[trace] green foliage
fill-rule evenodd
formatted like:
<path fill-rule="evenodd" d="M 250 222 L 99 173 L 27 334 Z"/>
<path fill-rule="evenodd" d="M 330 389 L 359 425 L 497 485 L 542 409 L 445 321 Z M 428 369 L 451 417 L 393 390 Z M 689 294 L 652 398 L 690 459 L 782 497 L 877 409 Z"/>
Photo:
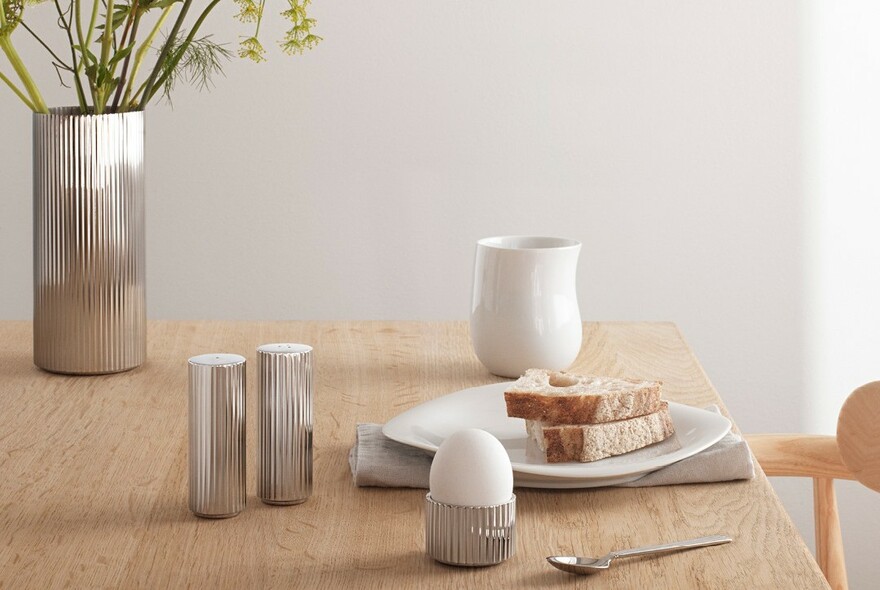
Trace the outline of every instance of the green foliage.
<path fill-rule="evenodd" d="M 188 34 L 181 27 L 189 19 L 194 0 L 31 0 L 0 0 L 0 48 L 12 66 L 23 88 L 4 75 L 0 64 L 0 78 L 28 107 L 40 112 L 48 110 L 37 87 L 12 43 L 11 34 L 20 25 L 46 49 L 63 85 L 68 86 L 63 77 L 72 77 L 81 111 L 100 113 L 111 111 L 141 110 L 159 92 L 170 101 L 171 93 L 179 82 L 186 82 L 202 89 L 211 89 L 215 75 L 223 73 L 222 66 L 233 55 L 224 44 L 215 42 L 210 35 L 196 36 L 206 17 L 221 0 L 207 0 L 191 22 Z M 306 13 L 311 0 L 286 0 L 288 7 L 281 14 L 291 25 L 279 45 L 286 54 L 299 54 L 315 47 L 322 39 L 312 32 L 317 22 Z M 68 58 L 62 59 L 36 32 L 22 22 L 25 4 L 52 3 L 57 13 L 57 22 L 69 41 Z M 255 26 L 252 34 L 241 37 L 238 56 L 257 62 L 266 61 L 266 53 L 259 36 L 266 0 L 235 0 L 238 21 Z M 143 71 L 140 67 L 149 55 L 156 55 L 155 63 Z M 159 16 L 143 20 L 152 24 L 141 26 L 142 18 L 154 12 Z"/>
<path fill-rule="evenodd" d="M 2 22 L 0 22 L 0 37 L 8 37 L 16 28 L 21 23 L 25 5 L 36 5 L 50 0 L 0 0 L 0 7 L 2 7 Z"/>
<path fill-rule="evenodd" d="M 113 10 L 113 18 L 112 20 L 113 30 L 114 34 L 118 28 L 126 23 L 130 16 L 131 15 L 132 5 L 124 4 L 120 5 L 114 5 Z M 103 31 L 106 26 L 102 23 L 97 25 L 96 29 L 101 31 L 103 36 Z M 99 42 L 103 37 L 99 37 Z"/>
<path fill-rule="evenodd" d="M 264 4 L 259 4 L 253 0 L 235 0 L 236 5 L 239 7 L 239 12 L 236 16 L 241 22 L 248 23 L 258 23 L 262 18 Z"/>
<path fill-rule="evenodd" d="M 144 13 L 154 9 L 164 9 L 176 3 L 180 3 L 184 0 L 142 0 L 138 2 L 138 10 Z"/>
<path fill-rule="evenodd" d="M 306 50 L 314 48 L 322 39 L 312 33 L 312 27 L 316 25 L 316 20 L 308 17 L 307 10 L 310 0 L 288 0 L 290 8 L 280 14 L 293 25 L 287 32 L 281 46 L 285 53 L 292 54 L 301 54 Z"/>
<path fill-rule="evenodd" d="M 286 33 L 284 38 L 279 44 L 283 51 L 288 54 L 301 54 L 306 50 L 314 48 L 323 38 L 313 34 L 312 29 L 316 24 L 316 20 L 309 17 L 306 11 L 312 0 L 286 0 L 288 4 L 288 9 L 280 13 L 292 26 Z M 259 39 L 259 31 L 265 5 L 265 0 L 234 0 L 239 9 L 237 17 L 242 22 L 255 24 L 255 31 L 253 35 L 245 38 L 240 42 L 239 56 L 258 62 L 265 61 L 265 51 Z"/>
<path fill-rule="evenodd" d="M 257 37 L 250 37 L 241 41 L 239 49 L 239 55 L 240 57 L 249 59 L 257 63 L 265 61 L 265 50 Z"/>
<path fill-rule="evenodd" d="M 162 94 L 170 102 L 173 89 L 178 81 L 184 80 L 202 90 L 210 89 L 213 85 L 213 75 L 222 74 L 222 64 L 230 59 L 233 54 L 221 44 L 214 42 L 210 35 L 185 43 L 185 36 L 181 34 L 171 41 L 171 52 L 179 58 L 175 67 L 167 66 L 163 73 L 168 73 L 163 84 Z"/>
<path fill-rule="evenodd" d="M 5 20 L 0 27 L 0 37 L 8 37 L 17 26 L 20 23 L 24 9 L 24 4 L 23 0 L 1 0 L 3 5 Z"/>

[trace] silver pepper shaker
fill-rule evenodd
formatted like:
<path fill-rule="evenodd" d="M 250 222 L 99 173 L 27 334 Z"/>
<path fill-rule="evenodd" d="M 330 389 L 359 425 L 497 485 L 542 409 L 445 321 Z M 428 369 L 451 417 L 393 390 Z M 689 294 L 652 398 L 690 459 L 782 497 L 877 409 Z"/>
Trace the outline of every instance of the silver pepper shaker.
<path fill-rule="evenodd" d="M 313 433 L 312 412 L 313 395 L 312 374 L 312 347 L 303 344 L 281 343 L 260 346 L 257 351 L 258 365 L 258 423 L 257 480 L 258 496 L 267 504 L 289 505 L 303 503 L 312 493 L 312 437 Z"/>
<path fill-rule="evenodd" d="M 209 518 L 225 518 L 235 516 L 244 508 L 246 501 L 246 434 L 245 405 L 246 359 L 241 355 L 216 353 L 194 356 L 188 361 L 189 385 L 189 508 L 197 516 Z"/>

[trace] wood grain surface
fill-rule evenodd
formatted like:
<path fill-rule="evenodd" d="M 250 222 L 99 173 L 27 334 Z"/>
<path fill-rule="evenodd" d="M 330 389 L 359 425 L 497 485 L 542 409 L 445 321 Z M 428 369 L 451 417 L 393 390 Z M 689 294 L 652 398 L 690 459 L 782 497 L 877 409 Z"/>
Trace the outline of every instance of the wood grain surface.
<path fill-rule="evenodd" d="M 383 422 L 418 403 L 466 387 L 495 381 L 471 353 L 466 322 L 150 322 L 148 362 L 134 371 L 113 376 L 71 377 L 41 373 L 31 362 L 31 323 L 0 321 L 0 587 L 8 589 L 61 587 L 330 588 L 524 588 L 826 588 L 825 580 L 762 473 L 752 481 L 654 488 L 565 490 L 517 490 L 518 554 L 500 566 L 472 569 L 442 566 L 424 555 L 423 490 L 362 488 L 353 486 L 347 458 L 358 422 Z M 265 506 L 254 497 L 255 370 L 248 373 L 248 504 L 240 516 L 218 522 L 196 518 L 187 510 L 187 357 L 206 352 L 240 352 L 254 367 L 256 346 L 277 341 L 304 342 L 315 346 L 315 494 L 303 505 L 288 507 Z M 722 403 L 676 326 L 668 323 L 587 323 L 583 350 L 572 370 L 662 380 L 666 398 L 700 407 Z M 550 568 L 543 559 L 550 554 L 601 555 L 609 550 L 725 532 L 736 538 L 732 544 L 662 556 L 627 559 L 600 575 L 581 579 Z"/>
<path fill-rule="evenodd" d="M 853 480 L 855 478 L 841 457 L 836 436 L 826 435 L 787 434 L 751 434 L 745 436 L 754 456 L 760 464 L 767 476 L 789 476 Z"/>

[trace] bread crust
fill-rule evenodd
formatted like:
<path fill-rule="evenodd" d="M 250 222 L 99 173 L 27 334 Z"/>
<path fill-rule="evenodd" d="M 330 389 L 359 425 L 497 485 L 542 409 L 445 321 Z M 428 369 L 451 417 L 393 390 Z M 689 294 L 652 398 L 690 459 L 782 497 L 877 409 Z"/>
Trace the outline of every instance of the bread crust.
<path fill-rule="evenodd" d="M 527 425 L 527 429 L 545 453 L 548 463 L 567 462 L 571 461 L 588 462 L 633 451 L 664 440 L 674 433 L 674 425 L 666 402 L 661 402 L 661 408 L 656 412 L 635 418 L 608 423 L 591 424 L 548 425 L 530 421 Z"/>
<path fill-rule="evenodd" d="M 508 416 L 555 424 L 590 424 L 611 422 L 649 414 L 657 411 L 660 406 L 662 383 L 655 381 L 641 381 L 629 379 L 608 379 L 609 387 L 597 392 L 595 385 L 589 391 L 581 384 L 587 380 L 601 383 L 604 378 L 530 369 L 522 378 L 509 386 L 504 394 Z M 570 382 L 569 386 L 552 386 L 553 379 L 562 382 Z M 620 383 L 627 383 L 627 387 L 621 388 Z"/>

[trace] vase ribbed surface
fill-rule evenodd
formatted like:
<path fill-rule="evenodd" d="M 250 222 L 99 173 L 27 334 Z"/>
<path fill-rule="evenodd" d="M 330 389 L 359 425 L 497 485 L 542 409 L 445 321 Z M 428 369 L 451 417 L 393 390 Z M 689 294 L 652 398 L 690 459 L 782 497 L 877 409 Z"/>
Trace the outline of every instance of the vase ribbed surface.
<path fill-rule="evenodd" d="M 39 367 L 52 372 L 75 374 L 101 374 L 129 370 L 143 363 L 146 355 L 144 135 L 143 112 L 81 116 L 76 108 L 62 108 L 33 116 L 34 274 L 34 363 Z"/>

